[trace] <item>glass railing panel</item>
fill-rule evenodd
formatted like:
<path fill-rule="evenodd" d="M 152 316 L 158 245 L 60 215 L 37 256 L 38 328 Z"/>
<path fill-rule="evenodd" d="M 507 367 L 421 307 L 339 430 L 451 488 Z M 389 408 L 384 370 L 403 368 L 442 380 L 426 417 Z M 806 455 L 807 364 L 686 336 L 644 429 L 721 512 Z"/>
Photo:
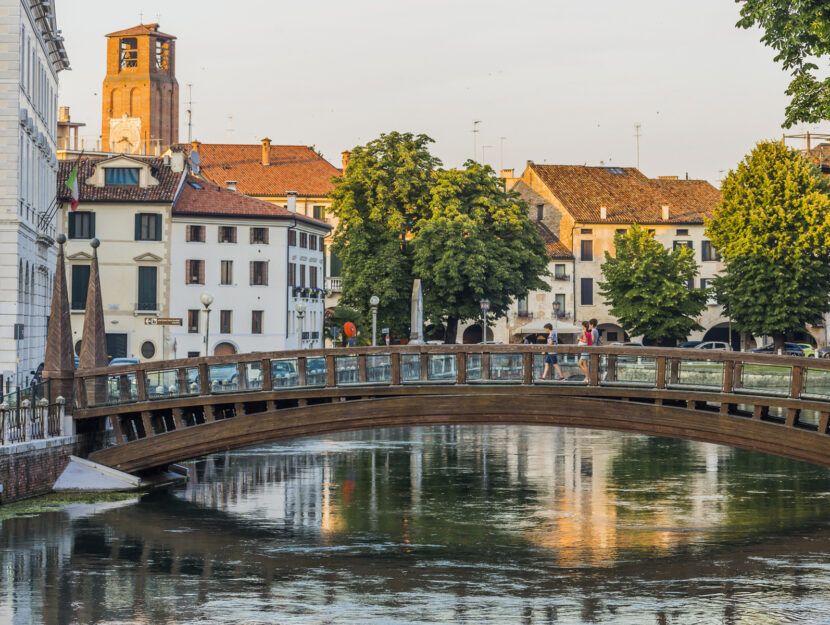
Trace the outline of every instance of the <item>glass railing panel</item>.
<path fill-rule="evenodd" d="M 666 387 L 671 388 L 694 388 L 720 390 L 723 388 L 724 372 L 724 361 L 680 359 L 677 363 L 677 378 L 673 381 L 672 374 L 672 359 L 666 359 Z"/>
<path fill-rule="evenodd" d="M 457 360 L 455 354 L 429 354 L 428 359 L 427 379 L 430 381 L 436 381 L 455 382 L 457 378 L 457 369 L 456 364 Z"/>
<path fill-rule="evenodd" d="M 107 376 L 106 391 L 106 404 L 117 404 L 134 402 L 138 400 L 137 377 L 135 373 L 122 374 Z M 148 395 L 150 397 L 150 386 L 147 387 Z"/>
<path fill-rule="evenodd" d="M 816 428 L 819 426 L 820 416 L 820 411 L 803 409 L 799 411 L 798 422 L 801 425 L 805 425 L 812 426 Z"/>
<path fill-rule="evenodd" d="M 247 362 L 243 364 L 244 378 L 244 390 L 261 390 L 263 386 L 262 369 L 262 365 L 261 361 L 256 361 L 252 362 Z"/>
<path fill-rule="evenodd" d="M 339 356 L 335 358 L 335 372 L 337 385 L 348 384 L 354 384 L 358 382 L 358 356 Z"/>
<path fill-rule="evenodd" d="M 830 370 L 807 368 L 803 396 L 811 396 L 822 399 L 830 397 Z"/>
<path fill-rule="evenodd" d="M 601 384 L 609 384 L 643 386 L 656 386 L 657 370 L 655 357 L 649 357 L 622 355 L 617 355 L 616 359 L 614 381 L 608 380 L 608 357 L 603 355 L 600 359 L 599 379 Z"/>
<path fill-rule="evenodd" d="M 740 387 L 736 386 L 735 391 L 752 392 L 786 396 L 789 392 L 790 385 L 791 367 L 782 365 L 772 365 L 753 363 L 744 363 L 741 370 Z"/>
<path fill-rule="evenodd" d="M 200 391 L 200 384 L 199 367 L 192 367 L 185 369 L 185 378 L 187 386 L 186 393 L 181 394 L 198 395 Z"/>
<path fill-rule="evenodd" d="M 210 392 L 215 393 L 219 393 L 236 391 L 240 390 L 238 370 L 236 363 L 225 363 L 227 364 L 208 365 L 208 376 Z"/>
<path fill-rule="evenodd" d="M 178 370 L 173 369 L 168 370 L 150 371 L 145 373 L 147 395 L 149 399 L 159 399 L 167 397 L 176 397 L 180 395 L 179 389 Z M 117 376 L 109 376 L 112 378 Z"/>
<path fill-rule="evenodd" d="M 548 354 L 533 354 L 533 380 L 538 381 L 585 382 L 585 373 L 578 367 L 578 355 L 572 354 L 556 354 L 552 353 Z M 545 363 L 549 355 L 552 362 Z M 549 364 L 545 372 L 545 364 Z M 559 366 L 558 371 L 555 365 Z"/>
<path fill-rule="evenodd" d="M 411 382 L 420 380 L 420 354 L 401 354 L 401 382 Z"/>
<path fill-rule="evenodd" d="M 494 353 L 490 355 L 490 379 L 494 381 L 522 381 L 523 377 L 523 371 L 522 354 L 498 354 Z"/>
<path fill-rule="evenodd" d="M 297 370 L 297 359 L 272 359 L 271 365 L 272 388 L 280 388 L 297 386 L 299 382 Z M 323 371 L 323 384 L 325 381 L 325 371 Z M 323 368 L 325 365 L 325 359 L 318 359 L 323 361 Z"/>
<path fill-rule="evenodd" d="M 115 376 L 98 375 L 84 379 L 84 385 L 86 397 L 86 402 L 88 407 L 107 405 L 113 403 L 121 403 L 119 394 L 110 394 L 110 378 L 115 379 Z"/>
<path fill-rule="evenodd" d="M 326 386 L 326 358 L 308 358 L 306 362 L 306 386 Z"/>
<path fill-rule="evenodd" d="M 482 359 L 481 354 L 467 354 L 466 371 L 466 377 L 467 381 L 476 381 L 482 379 Z"/>
<path fill-rule="evenodd" d="M 368 355 L 366 358 L 366 380 L 370 383 L 391 383 L 391 359 L 389 355 Z"/>

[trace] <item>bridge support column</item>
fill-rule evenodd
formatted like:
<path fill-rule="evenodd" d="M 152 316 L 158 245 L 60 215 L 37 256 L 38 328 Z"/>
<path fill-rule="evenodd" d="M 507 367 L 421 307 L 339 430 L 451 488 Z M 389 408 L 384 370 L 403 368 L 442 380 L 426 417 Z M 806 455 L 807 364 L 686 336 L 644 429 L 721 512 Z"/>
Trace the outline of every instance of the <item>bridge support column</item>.
<path fill-rule="evenodd" d="M 392 385 L 401 385 L 401 377 L 400 352 L 393 352 L 390 357 L 390 381 Z"/>
<path fill-rule="evenodd" d="M 818 427 L 818 432 L 821 434 L 828 434 L 828 425 L 830 425 L 830 412 L 821 412 Z"/>
<path fill-rule="evenodd" d="M 216 420 L 215 417 L 216 408 L 214 404 L 208 404 L 204 406 L 204 411 L 205 419 L 206 423 L 214 422 Z"/>
<path fill-rule="evenodd" d="M 456 364 L 457 374 L 456 378 L 457 384 L 467 384 L 467 373 L 466 369 L 467 361 L 467 356 L 466 352 L 458 352 L 456 355 Z"/>
<path fill-rule="evenodd" d="M 145 432 L 145 437 L 150 437 L 154 435 L 151 420 L 151 413 L 148 411 L 141 411 L 141 417 Z"/>
<path fill-rule="evenodd" d="M 109 418 L 114 434 L 117 444 L 120 445 L 124 444 L 124 438 L 120 423 L 120 419 L 119 415 L 110 415 Z"/>
<path fill-rule="evenodd" d="M 531 385 L 533 382 L 533 354 L 529 352 L 522 353 L 523 373 L 523 384 L 527 385 Z"/>
<path fill-rule="evenodd" d="M 184 429 L 185 425 L 182 418 L 182 408 L 172 408 L 172 414 L 176 430 Z"/>
<path fill-rule="evenodd" d="M 656 360 L 656 385 L 658 389 L 666 389 L 666 357 L 658 357 Z"/>

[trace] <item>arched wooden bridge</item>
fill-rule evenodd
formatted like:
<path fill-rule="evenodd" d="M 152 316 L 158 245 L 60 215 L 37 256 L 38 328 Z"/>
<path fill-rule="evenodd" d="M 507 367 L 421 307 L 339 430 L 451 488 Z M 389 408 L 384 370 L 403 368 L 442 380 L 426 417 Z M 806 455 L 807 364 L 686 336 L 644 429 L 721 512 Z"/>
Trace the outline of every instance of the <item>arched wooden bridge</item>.
<path fill-rule="evenodd" d="M 90 459 L 131 473 L 223 450 L 278 440 L 360 429 L 441 424 L 512 424 L 564 426 L 623 431 L 709 442 L 759 451 L 830 467 L 830 360 L 687 349 L 555 346 L 566 380 L 540 379 L 545 355 L 551 348 L 533 345 L 428 345 L 278 352 L 196 358 L 77 371 L 75 420 L 109 419 L 116 445 L 91 453 Z M 580 352 L 586 354 L 590 364 L 588 380 L 576 366 Z"/>

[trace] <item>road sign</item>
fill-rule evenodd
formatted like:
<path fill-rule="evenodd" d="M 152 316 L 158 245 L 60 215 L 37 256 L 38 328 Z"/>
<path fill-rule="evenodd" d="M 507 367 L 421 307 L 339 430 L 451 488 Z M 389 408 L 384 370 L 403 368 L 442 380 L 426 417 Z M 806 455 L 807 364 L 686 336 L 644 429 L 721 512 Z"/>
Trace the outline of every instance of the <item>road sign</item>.
<path fill-rule="evenodd" d="M 182 318 L 173 318 L 151 317 L 146 317 L 144 321 L 145 325 L 157 325 L 166 326 L 171 325 L 180 326 L 184 324 Z"/>
<path fill-rule="evenodd" d="M 388 334 L 390 333 L 389 328 L 382 328 L 381 330 L 381 334 Z"/>

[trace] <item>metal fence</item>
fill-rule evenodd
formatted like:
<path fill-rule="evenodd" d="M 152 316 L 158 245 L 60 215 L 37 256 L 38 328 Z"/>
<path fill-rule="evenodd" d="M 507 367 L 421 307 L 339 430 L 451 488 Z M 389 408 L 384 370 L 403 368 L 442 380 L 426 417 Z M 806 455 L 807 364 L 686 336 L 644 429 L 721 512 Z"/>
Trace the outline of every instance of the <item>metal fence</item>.
<path fill-rule="evenodd" d="M 61 436 L 64 410 L 64 399 L 59 397 L 57 403 L 51 404 L 44 396 L 33 403 L 28 398 L 21 399 L 13 405 L 7 402 L 8 395 L 0 405 L 0 445 L 7 445 Z"/>

